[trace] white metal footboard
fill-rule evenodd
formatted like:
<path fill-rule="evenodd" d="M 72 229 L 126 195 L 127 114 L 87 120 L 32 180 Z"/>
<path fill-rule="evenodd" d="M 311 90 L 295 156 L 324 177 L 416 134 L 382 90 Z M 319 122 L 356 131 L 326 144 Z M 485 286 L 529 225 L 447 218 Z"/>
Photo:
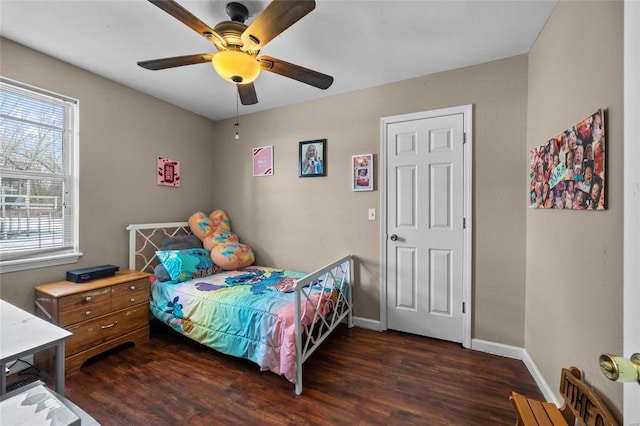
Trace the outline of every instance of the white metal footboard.
<path fill-rule="evenodd" d="M 346 318 L 348 327 L 353 327 L 352 310 L 351 263 L 351 255 L 347 255 L 304 277 L 296 285 L 295 293 L 296 303 L 295 307 L 296 351 L 296 381 L 295 392 L 299 395 L 302 391 L 302 366 L 307 359 L 332 331 Z M 316 293 L 320 288 L 322 296 L 315 300 L 311 297 L 312 293 Z M 328 313 L 324 314 L 328 298 L 331 308 Z"/>

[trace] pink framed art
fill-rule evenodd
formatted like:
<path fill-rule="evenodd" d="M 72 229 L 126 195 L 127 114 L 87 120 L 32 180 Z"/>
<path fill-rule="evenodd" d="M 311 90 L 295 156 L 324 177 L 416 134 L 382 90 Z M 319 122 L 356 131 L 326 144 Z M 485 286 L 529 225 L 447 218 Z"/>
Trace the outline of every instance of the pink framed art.
<path fill-rule="evenodd" d="M 252 161 L 253 159 L 253 177 L 267 176 L 271 176 L 274 174 L 273 163 L 273 146 L 264 146 L 262 147 L 253 148 Z"/>
<path fill-rule="evenodd" d="M 177 187 L 181 186 L 180 185 L 180 162 L 172 160 L 162 157 L 157 157 L 157 171 L 156 175 L 157 179 L 157 185 Z"/>

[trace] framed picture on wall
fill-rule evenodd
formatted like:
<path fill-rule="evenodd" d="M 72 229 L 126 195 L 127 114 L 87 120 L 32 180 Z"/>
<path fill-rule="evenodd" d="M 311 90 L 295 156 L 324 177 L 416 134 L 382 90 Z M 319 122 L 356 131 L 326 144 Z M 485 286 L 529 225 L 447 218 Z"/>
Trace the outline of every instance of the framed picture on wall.
<path fill-rule="evenodd" d="M 253 148 L 252 152 L 253 168 L 253 177 L 266 176 L 273 176 L 274 172 L 273 165 L 273 146 L 262 146 L 264 147 Z"/>
<path fill-rule="evenodd" d="M 157 185 L 165 186 L 180 187 L 180 162 L 172 160 L 167 158 L 161 157 L 157 157 L 157 167 L 156 171 Z"/>
<path fill-rule="evenodd" d="M 352 191 L 373 191 L 373 154 L 361 154 L 352 156 Z"/>
<path fill-rule="evenodd" d="M 529 201 L 530 208 L 545 209 L 602 210 L 606 209 L 605 196 L 606 183 L 605 174 L 605 138 L 604 111 L 600 109 L 546 142 L 545 144 L 531 150 Z"/>
<path fill-rule="evenodd" d="M 315 140 L 299 142 L 299 177 L 315 177 L 326 176 L 327 163 L 326 160 L 326 139 L 321 139 L 319 140 Z"/>

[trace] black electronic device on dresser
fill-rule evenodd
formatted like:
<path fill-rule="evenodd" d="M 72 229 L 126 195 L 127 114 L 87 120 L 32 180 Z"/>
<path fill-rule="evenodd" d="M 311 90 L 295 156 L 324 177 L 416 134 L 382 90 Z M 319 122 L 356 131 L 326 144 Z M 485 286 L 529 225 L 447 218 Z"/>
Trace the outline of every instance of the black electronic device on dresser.
<path fill-rule="evenodd" d="M 102 278 L 112 276 L 120 269 L 118 266 L 112 265 L 102 265 L 93 267 L 82 269 L 67 271 L 66 276 L 66 280 L 71 282 L 78 283 L 82 283 L 90 281 L 94 279 Z"/>

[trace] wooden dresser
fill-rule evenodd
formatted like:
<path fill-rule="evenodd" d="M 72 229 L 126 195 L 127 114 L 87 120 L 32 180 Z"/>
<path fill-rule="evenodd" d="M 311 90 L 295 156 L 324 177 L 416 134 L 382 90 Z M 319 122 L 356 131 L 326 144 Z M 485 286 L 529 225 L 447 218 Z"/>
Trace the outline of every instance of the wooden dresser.
<path fill-rule="evenodd" d="M 83 363 L 89 358 L 127 342 L 142 343 L 149 340 L 149 280 L 150 274 L 131 270 L 123 270 L 110 277 L 102 278 L 83 283 L 63 281 L 40 285 L 35 288 L 36 315 L 74 333 L 66 342 L 65 359 L 65 376 L 79 371 Z M 52 353 L 42 352 L 42 356 L 36 357 L 36 363 L 46 371 L 52 363 Z"/>

